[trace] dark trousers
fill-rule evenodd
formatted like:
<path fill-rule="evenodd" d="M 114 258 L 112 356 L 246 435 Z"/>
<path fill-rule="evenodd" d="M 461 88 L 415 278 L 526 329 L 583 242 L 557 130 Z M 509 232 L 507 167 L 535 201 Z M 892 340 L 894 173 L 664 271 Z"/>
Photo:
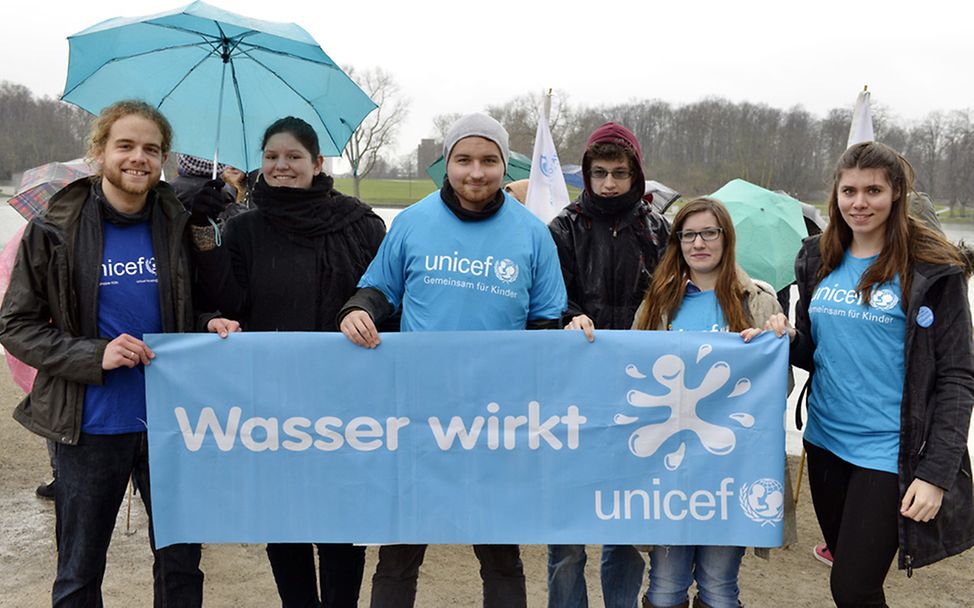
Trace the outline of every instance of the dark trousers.
<path fill-rule="evenodd" d="M 858 467 L 815 445 L 805 442 L 807 457 L 810 489 L 816 515 L 826 543 L 834 557 L 830 582 L 833 599 L 839 608 L 849 607 L 886 606 L 883 585 L 888 571 L 898 548 L 899 488 L 896 474 Z"/>
<path fill-rule="evenodd" d="M 283 608 L 356 608 L 363 576 L 365 557 L 365 547 L 345 544 L 274 543 L 266 548 Z M 318 593 L 319 582 L 315 567 L 313 547 L 317 546 L 320 574 L 320 601 Z"/>
<path fill-rule="evenodd" d="M 102 607 L 101 586 L 106 566 L 106 558 L 120 505 L 125 495 L 129 477 L 132 476 L 149 516 L 149 540 L 154 559 L 153 566 L 154 591 L 153 604 L 156 608 L 167 607 L 192 608 L 202 606 L 203 573 L 199 569 L 201 549 L 199 544 L 177 544 L 156 551 L 153 532 L 146 432 L 118 435 L 96 435 L 82 434 L 76 446 L 57 444 L 56 457 L 58 481 L 55 487 L 56 534 L 58 551 L 57 572 L 52 594 L 54 607 Z"/>
<path fill-rule="evenodd" d="M 371 608 L 411 608 L 415 602 L 419 570 L 425 555 L 426 545 L 387 545 L 380 548 L 378 565 L 373 579 Z M 526 604 L 526 590 L 522 564 L 518 545 L 474 545 L 473 549 L 480 563 L 480 573 L 483 583 L 483 607 L 488 608 L 524 608 Z"/>

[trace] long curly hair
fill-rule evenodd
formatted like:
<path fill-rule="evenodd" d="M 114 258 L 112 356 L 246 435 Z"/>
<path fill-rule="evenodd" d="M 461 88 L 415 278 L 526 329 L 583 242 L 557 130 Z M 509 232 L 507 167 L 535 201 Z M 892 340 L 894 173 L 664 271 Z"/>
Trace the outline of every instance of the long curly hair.
<path fill-rule="evenodd" d="M 635 329 L 652 330 L 659 328 L 664 319 L 671 321 L 677 314 L 685 296 L 687 282 L 690 278 L 690 269 L 684 256 L 678 234 L 689 217 L 695 214 L 709 211 L 713 214 L 723 232 L 723 251 L 715 291 L 717 299 L 730 330 L 737 332 L 750 327 L 743 305 L 743 288 L 738 277 L 735 251 L 736 235 L 730 214 L 720 201 L 707 197 L 699 197 L 684 205 L 677 214 L 670 231 L 665 252 L 654 274 L 653 279 L 645 295 L 634 325 Z"/>

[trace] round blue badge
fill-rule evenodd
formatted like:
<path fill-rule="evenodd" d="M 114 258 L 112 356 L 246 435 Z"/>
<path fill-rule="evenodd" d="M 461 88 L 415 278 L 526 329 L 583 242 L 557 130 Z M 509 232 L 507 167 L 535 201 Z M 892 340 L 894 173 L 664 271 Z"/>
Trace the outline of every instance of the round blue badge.
<path fill-rule="evenodd" d="M 934 315 L 931 309 L 926 306 L 921 306 L 917 312 L 916 321 L 917 325 L 923 328 L 929 328 L 933 323 L 934 319 Z"/>

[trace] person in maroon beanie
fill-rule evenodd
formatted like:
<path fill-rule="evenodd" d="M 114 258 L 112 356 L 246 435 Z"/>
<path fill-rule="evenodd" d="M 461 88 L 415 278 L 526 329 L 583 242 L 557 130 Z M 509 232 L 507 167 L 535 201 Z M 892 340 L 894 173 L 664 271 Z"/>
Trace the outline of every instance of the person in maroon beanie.
<path fill-rule="evenodd" d="M 645 185 L 641 147 L 634 134 L 624 126 L 608 121 L 588 137 L 582 161 L 584 192 L 549 223 L 549 227 L 557 247 L 568 296 L 568 308 L 563 319 L 566 329 L 581 329 L 591 341 L 594 329 L 629 329 L 666 244 L 669 233 L 668 222 L 644 199 Z M 607 545 L 603 547 L 600 572 L 605 607 L 632 608 L 637 605 L 645 564 L 639 552 L 630 545 Z M 586 558 L 584 545 L 550 545 L 548 553 L 548 608 L 588 606 L 584 569 Z"/>

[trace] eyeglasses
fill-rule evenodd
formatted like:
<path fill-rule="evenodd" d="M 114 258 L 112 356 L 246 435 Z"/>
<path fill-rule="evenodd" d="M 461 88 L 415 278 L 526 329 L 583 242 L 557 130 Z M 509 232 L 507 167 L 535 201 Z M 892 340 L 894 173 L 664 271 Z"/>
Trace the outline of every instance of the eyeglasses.
<path fill-rule="evenodd" d="M 631 178 L 633 173 L 628 169 L 618 169 L 608 172 L 600 168 L 591 169 L 590 176 L 592 180 L 604 180 L 611 174 L 612 178 L 617 181 L 625 180 Z"/>
<path fill-rule="evenodd" d="M 682 243 L 690 244 L 696 240 L 697 236 L 699 236 L 705 241 L 713 241 L 719 238 L 723 231 L 722 228 L 717 227 L 715 228 L 707 228 L 700 231 L 683 230 L 677 232 L 677 236 Z"/>

